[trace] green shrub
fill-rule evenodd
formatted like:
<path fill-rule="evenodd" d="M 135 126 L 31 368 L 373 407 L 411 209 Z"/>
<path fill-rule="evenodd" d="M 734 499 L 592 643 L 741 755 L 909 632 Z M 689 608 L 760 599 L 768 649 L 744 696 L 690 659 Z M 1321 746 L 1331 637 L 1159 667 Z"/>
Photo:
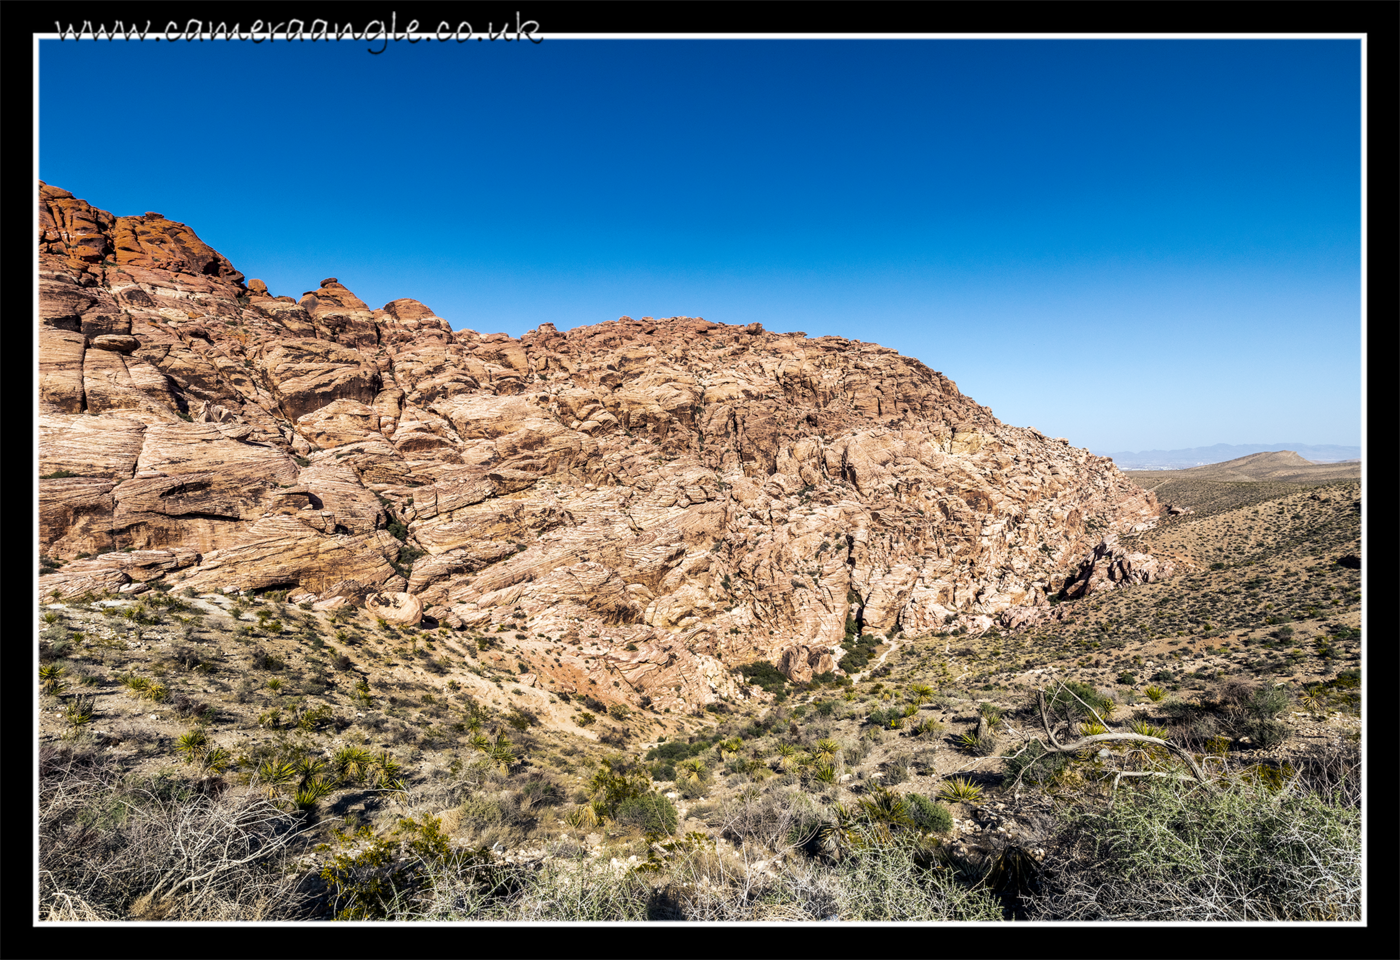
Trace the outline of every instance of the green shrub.
<path fill-rule="evenodd" d="M 909 794 L 905 797 L 911 818 L 916 826 L 924 832 L 946 833 L 950 831 L 953 825 L 953 818 L 951 812 L 945 805 L 918 794 Z"/>
<path fill-rule="evenodd" d="M 1075 716 L 1089 716 L 1091 709 L 1106 717 L 1112 710 L 1112 700 L 1096 691 L 1093 687 L 1081 682 L 1068 681 L 1062 684 L 1055 690 L 1046 696 L 1047 704 L 1053 713 Z"/>
<path fill-rule="evenodd" d="M 738 671 L 750 685 L 756 685 L 775 696 L 780 703 L 787 695 L 786 691 L 787 679 L 772 663 L 765 661 L 758 661 L 738 667 Z"/>
<path fill-rule="evenodd" d="M 1275 717 L 1290 705 L 1291 699 L 1287 691 L 1279 687 L 1262 687 L 1254 693 L 1246 703 L 1245 708 L 1254 717 L 1264 719 Z"/>
<path fill-rule="evenodd" d="M 677 810 L 668 798 L 659 794 L 653 793 L 627 799 L 618 804 L 615 820 L 620 825 L 634 827 L 647 834 L 662 835 L 671 835 L 675 833 L 679 822 Z"/>

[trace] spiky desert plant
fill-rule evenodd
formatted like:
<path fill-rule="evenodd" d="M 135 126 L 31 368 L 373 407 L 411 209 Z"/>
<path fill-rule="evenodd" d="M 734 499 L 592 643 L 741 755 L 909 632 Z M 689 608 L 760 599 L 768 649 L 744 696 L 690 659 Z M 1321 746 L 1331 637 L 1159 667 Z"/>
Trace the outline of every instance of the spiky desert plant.
<path fill-rule="evenodd" d="M 95 697 L 90 696 L 76 696 L 64 707 L 64 716 L 74 733 L 76 733 L 91 723 L 95 715 Z"/>
<path fill-rule="evenodd" d="M 911 703 L 906 705 L 902 711 L 903 718 L 911 718 L 917 715 L 919 711 L 919 707 L 916 705 Z"/>
<path fill-rule="evenodd" d="M 206 732 L 197 728 L 178 738 L 176 744 L 177 751 L 185 756 L 186 762 L 193 764 L 199 762 L 208 748 L 208 737 Z"/>
<path fill-rule="evenodd" d="M 327 765 L 323 759 L 304 755 L 295 762 L 296 775 L 304 782 L 321 777 Z"/>
<path fill-rule="evenodd" d="M 134 694 L 138 696 L 143 697 L 150 685 L 149 679 L 135 674 L 125 674 L 118 677 L 119 682 Z"/>
<path fill-rule="evenodd" d="M 1142 719 L 1135 719 L 1128 724 L 1130 732 L 1143 736 L 1148 736 L 1166 740 L 1169 734 L 1162 728 Z"/>
<path fill-rule="evenodd" d="M 943 724 L 933 717 L 928 717 L 912 728 L 912 732 L 917 736 L 925 739 L 939 735 L 944 729 Z"/>
<path fill-rule="evenodd" d="M 599 812 L 595 804 L 591 803 L 586 803 L 580 805 L 565 816 L 565 822 L 576 828 L 583 829 L 594 829 L 603 823 L 604 818 Z"/>
<path fill-rule="evenodd" d="M 294 806 L 303 811 L 308 811 L 314 808 L 317 803 L 332 792 L 333 788 L 327 781 L 318 777 L 303 781 L 298 787 L 293 798 Z"/>
<path fill-rule="evenodd" d="M 469 740 L 469 743 L 472 747 L 480 752 L 489 752 L 491 745 L 491 740 L 478 730 Z"/>
<path fill-rule="evenodd" d="M 810 761 L 809 755 L 802 751 L 793 750 L 795 751 L 780 757 L 780 767 L 787 772 L 793 772 L 800 769 Z"/>
<path fill-rule="evenodd" d="M 281 788 L 297 780 L 296 766 L 289 761 L 267 758 L 260 763 L 255 772 L 256 779 L 261 783 L 269 797 L 274 797 L 280 792 Z"/>
<path fill-rule="evenodd" d="M 215 746 L 206 750 L 200 760 L 200 764 L 204 769 L 216 774 L 222 773 L 233 764 L 233 760 L 228 751 L 223 748 Z"/>
<path fill-rule="evenodd" d="M 403 777 L 402 765 L 397 762 L 388 751 L 384 749 L 375 760 L 374 782 L 376 786 L 383 789 L 398 790 L 404 789 L 405 785 Z"/>
<path fill-rule="evenodd" d="M 916 704 L 921 705 L 932 701 L 934 694 L 933 688 L 927 684 L 921 683 L 917 683 L 911 685 L 908 689 L 911 700 Z"/>
<path fill-rule="evenodd" d="M 273 693 L 277 693 L 281 690 L 282 682 L 279 678 L 274 677 L 267 680 L 267 686 Z"/>
<path fill-rule="evenodd" d="M 832 738 L 825 738 L 818 741 L 815 746 L 816 758 L 819 763 L 831 764 L 840 750 L 840 744 Z"/>
<path fill-rule="evenodd" d="M 57 696 L 67 687 L 63 677 L 65 671 L 62 664 L 48 664 L 39 666 L 39 678 L 41 685 L 41 693 L 52 696 Z"/>
<path fill-rule="evenodd" d="M 1159 702 L 1165 697 L 1165 692 L 1161 687 L 1154 685 L 1150 685 L 1144 691 L 1145 696 L 1154 703 Z"/>
<path fill-rule="evenodd" d="M 835 766 L 830 762 L 824 762 L 820 761 L 814 764 L 812 771 L 812 779 L 819 783 L 828 785 L 836 783 L 837 779 Z"/>
<path fill-rule="evenodd" d="M 1081 737 L 1100 735 L 1107 732 L 1107 728 L 1102 724 L 1096 721 L 1092 721 L 1079 725 L 1078 730 Z"/>
<path fill-rule="evenodd" d="M 504 733 L 499 733 L 495 742 L 492 746 L 490 752 L 490 758 L 500 772 L 504 774 L 509 773 L 510 769 L 517 761 L 511 742 L 505 737 Z"/>
<path fill-rule="evenodd" d="M 337 751 L 332 760 L 337 777 L 342 783 L 355 784 L 361 783 L 368 777 L 374 761 L 372 756 L 366 749 L 350 746 L 346 746 Z"/>
<path fill-rule="evenodd" d="M 877 786 L 871 792 L 869 797 L 858 800 L 858 809 L 868 820 L 897 827 L 911 828 L 915 826 L 910 814 L 907 801 L 900 795 L 883 786 Z"/>
<path fill-rule="evenodd" d="M 1000 725 L 1002 718 L 1002 712 L 1000 708 L 988 702 L 982 702 L 978 708 L 979 714 L 987 720 L 987 724 L 989 728 L 994 728 Z"/>
<path fill-rule="evenodd" d="M 690 784 L 699 784 L 704 778 L 706 771 L 706 765 L 699 758 L 691 758 L 678 763 L 676 767 L 678 781 Z"/>
<path fill-rule="evenodd" d="M 945 780 L 937 796 L 948 802 L 958 802 L 975 803 L 980 801 L 982 796 L 981 787 L 962 777 Z"/>

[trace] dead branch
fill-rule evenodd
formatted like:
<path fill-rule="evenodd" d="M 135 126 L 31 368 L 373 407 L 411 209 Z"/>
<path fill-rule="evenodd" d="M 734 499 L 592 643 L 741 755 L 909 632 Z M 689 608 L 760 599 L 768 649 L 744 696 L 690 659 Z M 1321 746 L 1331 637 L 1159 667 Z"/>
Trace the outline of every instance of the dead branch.
<path fill-rule="evenodd" d="M 1159 738 L 1133 733 L 1109 733 L 1089 735 L 1068 744 L 1061 744 L 1055 735 L 1049 717 L 1044 691 L 1040 689 L 1037 693 L 1037 702 L 1046 734 L 1050 742 L 1047 749 L 1056 753 L 1077 753 L 1095 744 L 1109 742 L 1134 742 L 1163 747 L 1186 764 L 1199 784 L 1209 789 L 1214 789 L 1204 772 L 1189 752 L 1177 745 Z M 1096 713 L 1095 717 L 1105 726 Z"/>

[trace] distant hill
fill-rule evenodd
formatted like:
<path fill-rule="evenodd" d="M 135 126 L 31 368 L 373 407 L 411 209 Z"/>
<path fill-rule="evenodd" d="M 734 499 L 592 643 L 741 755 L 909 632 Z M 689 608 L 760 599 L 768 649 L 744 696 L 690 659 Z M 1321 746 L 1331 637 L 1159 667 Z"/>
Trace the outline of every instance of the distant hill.
<path fill-rule="evenodd" d="M 1356 479 L 1360 477 L 1360 461 L 1348 461 L 1333 463 L 1316 463 L 1303 458 L 1293 451 L 1284 450 L 1258 453 L 1220 463 L 1208 464 L 1170 471 L 1133 471 L 1134 474 L 1150 473 L 1158 477 L 1173 476 L 1183 479 L 1238 482 L 1270 481 L 1281 482 L 1318 482 L 1341 479 Z"/>
<path fill-rule="evenodd" d="M 1331 445 L 1312 445 L 1289 443 L 1231 445 L 1222 443 L 1204 447 L 1169 450 L 1152 450 L 1137 452 L 1099 453 L 1112 459 L 1121 470 L 1160 470 L 1181 469 L 1236 460 L 1254 454 L 1287 451 L 1295 453 L 1302 459 L 1315 463 L 1331 463 L 1361 459 L 1361 448 L 1357 446 Z"/>

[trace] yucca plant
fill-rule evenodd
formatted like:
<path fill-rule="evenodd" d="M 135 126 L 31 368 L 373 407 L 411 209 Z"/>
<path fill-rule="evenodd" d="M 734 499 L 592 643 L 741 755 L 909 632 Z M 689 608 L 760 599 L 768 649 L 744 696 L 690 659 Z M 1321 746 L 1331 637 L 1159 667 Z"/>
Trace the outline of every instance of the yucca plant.
<path fill-rule="evenodd" d="M 1160 727 L 1154 725 L 1143 719 L 1135 719 L 1129 723 L 1129 730 L 1134 733 L 1143 736 L 1148 736 L 1165 740 L 1168 736 L 1167 731 Z"/>
<path fill-rule="evenodd" d="M 338 779 L 343 783 L 356 784 L 362 783 L 367 777 L 374 762 L 371 754 L 362 748 L 347 746 L 337 751 L 332 760 Z"/>
<path fill-rule="evenodd" d="M 933 717 L 928 717 L 912 728 L 912 732 L 917 736 L 923 738 L 927 738 L 934 737 L 942 733 L 944 728 L 943 724 Z"/>
<path fill-rule="evenodd" d="M 402 775 L 402 767 L 386 749 L 376 759 L 374 780 L 376 787 L 393 790 L 404 790 L 405 782 Z"/>
<path fill-rule="evenodd" d="M 565 822 L 576 828 L 583 829 L 592 829 L 601 825 L 604 819 L 593 803 L 586 803 L 580 805 L 565 816 Z"/>
<path fill-rule="evenodd" d="M 139 696 L 143 696 L 150 686 L 150 682 L 148 678 L 133 674 L 126 674 L 118 677 L 120 683 L 133 693 Z"/>
<path fill-rule="evenodd" d="M 304 732 L 311 732 L 329 722 L 332 717 L 332 712 L 329 706 L 323 704 L 316 707 L 304 708 L 298 711 L 295 717 L 295 725 Z"/>
<path fill-rule="evenodd" d="M 911 718 L 917 715 L 919 711 L 919 707 L 915 704 L 906 704 L 902 711 L 903 718 Z"/>
<path fill-rule="evenodd" d="M 836 770 L 833 764 L 829 762 L 818 762 L 813 766 L 812 775 L 812 779 L 819 783 L 830 785 L 836 783 L 837 779 Z"/>
<path fill-rule="evenodd" d="M 57 622 L 59 616 L 57 612 L 49 610 L 42 615 L 43 622 L 47 625 L 52 625 Z"/>
<path fill-rule="evenodd" d="M 201 729 L 195 729 L 177 739 L 176 746 L 177 751 L 185 756 L 186 762 L 197 763 L 207 750 L 208 746 L 208 735 Z"/>
<path fill-rule="evenodd" d="M 937 797 L 949 802 L 958 802 L 975 803 L 980 801 L 982 797 L 981 787 L 976 785 L 966 778 L 959 777 L 944 781 Z"/>
<path fill-rule="evenodd" d="M 705 764 L 699 758 L 691 758 L 678 763 L 676 767 L 678 781 L 691 784 L 698 784 L 703 780 L 706 770 Z"/>
<path fill-rule="evenodd" d="M 1000 708 L 988 702 L 979 703 L 978 711 L 980 715 L 986 719 L 989 728 L 995 728 L 1001 723 L 1002 717 L 1002 712 Z"/>
<path fill-rule="evenodd" d="M 223 748 L 215 746 L 206 750 L 200 760 L 200 764 L 204 769 L 216 774 L 222 773 L 234 763 L 231 755 Z"/>
<path fill-rule="evenodd" d="M 794 750 L 794 751 L 786 755 L 780 757 L 779 765 L 785 772 L 793 772 L 800 769 L 810 761 L 810 757 L 804 752 Z"/>
<path fill-rule="evenodd" d="M 63 678 L 64 668 L 62 664 L 49 664 L 39 666 L 39 679 L 41 683 L 41 692 L 46 695 L 57 696 L 65 689 L 66 683 Z"/>
<path fill-rule="evenodd" d="M 815 748 L 817 762 L 829 764 L 833 762 L 840 749 L 840 744 L 832 738 L 824 738 L 816 743 Z"/>
<path fill-rule="evenodd" d="M 269 679 L 267 682 L 268 689 L 277 694 L 282 688 L 282 681 L 278 678 L 274 677 Z"/>
<path fill-rule="evenodd" d="M 322 778 L 316 777 L 301 783 L 294 794 L 293 802 L 299 810 L 308 811 L 314 808 L 317 802 L 332 792 L 334 787 Z"/>
<path fill-rule="evenodd" d="M 327 765 L 323 759 L 304 755 L 295 762 L 296 774 L 303 782 L 321 777 Z"/>
<path fill-rule="evenodd" d="M 911 699 L 917 704 L 921 705 L 925 703 L 931 702 L 934 696 L 934 691 L 932 687 L 923 683 L 916 683 L 909 686 L 909 694 Z"/>
<path fill-rule="evenodd" d="M 298 780 L 294 764 L 288 761 L 267 758 L 260 763 L 255 772 L 257 780 L 262 784 L 270 797 L 276 796 L 283 787 Z"/>
<path fill-rule="evenodd" d="M 1154 703 L 1159 702 L 1165 697 L 1165 692 L 1161 687 L 1154 685 L 1150 685 L 1144 691 L 1145 696 Z"/>
<path fill-rule="evenodd" d="M 903 797 L 883 786 L 878 786 L 872 790 L 869 797 L 858 800 L 858 809 L 868 820 L 897 827 L 914 829 L 914 823 L 910 815 L 908 805 Z"/>
<path fill-rule="evenodd" d="M 95 697 L 89 696 L 76 696 L 64 707 L 64 717 L 75 733 L 91 723 L 95 715 Z"/>
<path fill-rule="evenodd" d="M 1107 728 L 1102 724 L 1096 721 L 1092 721 L 1079 725 L 1078 729 L 1080 737 L 1094 736 L 1103 734 L 1107 732 Z"/>
<path fill-rule="evenodd" d="M 492 746 L 489 754 L 492 761 L 500 772 L 504 774 L 509 773 L 511 767 L 517 762 L 517 758 L 513 751 L 511 742 L 501 732 Z"/>

